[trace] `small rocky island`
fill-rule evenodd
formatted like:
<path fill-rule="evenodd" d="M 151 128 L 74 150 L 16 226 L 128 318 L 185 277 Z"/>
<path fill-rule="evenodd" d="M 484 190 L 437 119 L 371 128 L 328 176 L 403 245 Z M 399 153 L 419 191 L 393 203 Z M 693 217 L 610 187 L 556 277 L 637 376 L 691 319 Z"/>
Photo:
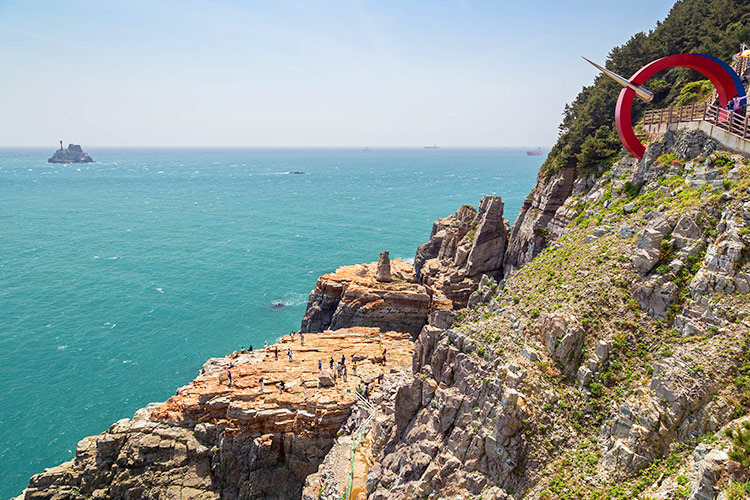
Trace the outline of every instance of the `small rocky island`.
<path fill-rule="evenodd" d="M 62 141 L 60 141 L 60 147 L 48 160 L 49 163 L 91 163 L 95 161 L 86 153 L 82 149 L 80 145 L 70 144 L 67 149 L 64 149 Z"/>

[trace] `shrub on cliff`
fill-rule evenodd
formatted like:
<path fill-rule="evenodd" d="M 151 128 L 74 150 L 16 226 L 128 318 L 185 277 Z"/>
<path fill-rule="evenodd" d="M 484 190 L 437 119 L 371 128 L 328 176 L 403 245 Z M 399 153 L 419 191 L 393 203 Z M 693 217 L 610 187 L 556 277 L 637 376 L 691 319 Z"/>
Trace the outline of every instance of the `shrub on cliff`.
<path fill-rule="evenodd" d="M 729 458 L 741 464 L 745 467 L 750 467 L 750 421 L 745 421 L 742 426 L 734 429 L 728 429 L 727 434 L 732 440 L 732 448 L 729 454 Z"/>

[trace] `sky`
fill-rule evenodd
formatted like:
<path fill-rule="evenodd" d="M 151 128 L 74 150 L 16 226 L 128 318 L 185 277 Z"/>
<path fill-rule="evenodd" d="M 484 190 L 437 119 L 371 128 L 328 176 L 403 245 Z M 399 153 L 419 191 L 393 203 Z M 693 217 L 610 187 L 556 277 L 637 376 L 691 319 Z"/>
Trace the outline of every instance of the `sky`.
<path fill-rule="evenodd" d="M 0 146 L 56 146 L 59 140 L 90 146 L 405 147 L 437 144 L 444 147 L 551 146 L 555 141 L 564 106 L 597 74 L 580 56 L 602 63 L 612 47 L 625 43 L 634 33 L 651 30 L 671 9 L 672 0 L 586 1 L 526 0 L 522 1 L 298 0 L 186 0 L 138 1 L 72 0 L 66 1 L 0 0 Z"/>

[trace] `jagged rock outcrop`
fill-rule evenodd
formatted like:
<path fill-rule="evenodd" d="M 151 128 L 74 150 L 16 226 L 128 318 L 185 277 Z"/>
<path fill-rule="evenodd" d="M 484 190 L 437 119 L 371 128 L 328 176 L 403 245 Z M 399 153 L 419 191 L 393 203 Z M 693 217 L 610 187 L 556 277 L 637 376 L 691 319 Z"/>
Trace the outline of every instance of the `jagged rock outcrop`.
<path fill-rule="evenodd" d="M 498 499 L 510 498 L 501 487 L 513 485 L 512 472 L 522 465 L 526 441 L 521 431 L 524 420 L 531 417 L 524 395 L 513 387 L 521 367 L 509 365 L 506 371 L 514 376 L 496 377 L 492 372 L 492 368 L 480 362 L 472 353 L 476 348 L 472 340 L 454 331 L 425 327 L 416 344 L 413 369 L 415 377 L 400 387 L 395 398 L 394 418 L 377 422 L 375 431 L 379 465 L 371 470 L 367 480 L 368 499 L 404 499 L 432 497 L 438 492 L 452 497 Z"/>
<path fill-rule="evenodd" d="M 94 161 L 87 153 L 84 153 L 80 145 L 70 144 L 67 149 L 58 149 L 48 160 L 49 163 L 90 163 Z"/>
<path fill-rule="evenodd" d="M 556 213 L 573 191 L 574 183 L 576 179 L 576 170 L 571 168 L 564 168 L 558 173 L 547 178 L 540 170 L 536 186 L 524 202 L 510 234 L 510 242 L 504 260 L 504 271 L 506 275 L 528 262 L 541 252 L 550 242 L 550 232 L 548 225 Z"/>
<path fill-rule="evenodd" d="M 266 350 L 207 361 L 199 376 L 166 402 L 152 404 L 137 412 L 133 418 L 120 420 L 102 434 L 86 438 L 79 443 L 74 459 L 34 476 L 21 499 L 139 498 L 276 499 L 299 498 L 305 478 L 316 470 L 328 452 L 340 427 L 349 417 L 355 398 L 353 391 L 358 384 L 371 383 L 383 372 L 400 371 L 410 366 L 413 346 L 408 333 L 382 332 L 375 328 L 355 328 L 306 336 L 304 345 L 288 336 Z M 356 377 L 351 370 L 346 380 L 338 379 L 330 388 L 318 385 L 318 360 L 328 365 L 330 358 L 339 360 L 342 354 L 358 363 Z M 383 348 L 389 353 L 386 367 L 379 363 Z M 287 359 L 287 347 L 293 350 L 292 362 Z M 282 381 L 286 384 L 284 393 L 277 388 Z M 259 387 L 261 377 L 265 386 L 262 392 Z M 274 353 L 279 348 L 278 360 Z"/>
<path fill-rule="evenodd" d="M 484 275 L 497 279 L 502 278 L 504 257 L 508 241 L 509 227 L 508 222 L 503 217 L 504 205 L 501 198 L 496 196 L 486 196 L 481 201 L 478 211 L 467 205 L 462 206 L 454 215 L 437 220 L 434 224 L 429 241 L 418 248 L 415 259 L 415 268 L 419 282 L 427 288 L 433 299 L 433 309 L 448 309 L 465 307 L 471 294 L 476 290 L 480 279 Z"/>
<path fill-rule="evenodd" d="M 430 312 L 431 300 L 425 288 L 415 282 L 413 267 L 398 258 L 390 262 L 392 280 L 388 282 L 380 281 L 376 278 L 378 263 L 339 267 L 335 272 L 326 274 L 320 277 L 310 294 L 305 314 L 302 320 L 301 332 L 318 332 L 328 329 L 337 329 L 358 326 L 367 326 L 396 331 L 407 332 L 416 335 L 426 323 Z"/>
<path fill-rule="evenodd" d="M 376 461 L 368 476 L 368 498 L 431 498 L 452 497 L 503 498 L 544 498 L 606 495 L 614 479 L 623 484 L 617 491 L 631 497 L 674 498 L 674 493 L 692 498 L 714 498 L 729 485 L 728 477 L 748 478 L 740 467 L 729 473 L 726 441 L 714 448 L 697 446 L 694 460 L 659 474 L 658 464 L 684 456 L 702 436 L 721 436 L 720 429 L 738 415 L 737 398 L 747 398 L 746 381 L 732 377 L 747 358 L 748 302 L 744 297 L 750 244 L 750 202 L 746 183 L 737 188 L 750 162 L 718 150 L 705 158 L 667 163 L 677 145 L 696 142 L 694 135 L 686 139 L 679 135 L 656 142 L 641 161 L 623 157 L 606 175 L 575 179 L 570 198 L 558 206 L 545 225 L 553 236 L 549 250 L 538 255 L 494 290 L 487 276 L 469 302 L 477 311 L 464 311 L 456 329 L 424 327 L 414 352 L 414 376 L 397 391 L 393 421 L 377 426 Z M 420 248 L 421 273 L 441 249 L 458 250 L 451 240 L 471 214 L 459 214 L 436 223 L 431 241 Z M 510 240 L 509 254 L 518 242 Z M 684 146 L 687 156 L 696 152 Z"/>

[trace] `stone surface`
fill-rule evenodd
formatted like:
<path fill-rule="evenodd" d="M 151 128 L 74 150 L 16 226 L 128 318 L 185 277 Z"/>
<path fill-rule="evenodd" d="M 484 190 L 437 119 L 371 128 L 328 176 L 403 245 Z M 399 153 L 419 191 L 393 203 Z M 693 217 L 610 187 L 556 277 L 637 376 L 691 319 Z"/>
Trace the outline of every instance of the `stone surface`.
<path fill-rule="evenodd" d="M 378 263 L 339 267 L 335 272 L 321 276 L 310 294 L 305 314 L 302 320 L 301 332 L 320 332 L 327 329 L 337 329 L 358 326 L 370 326 L 388 330 L 407 332 L 416 335 L 426 323 L 431 309 L 431 299 L 426 289 L 415 281 L 413 267 L 398 258 L 390 262 L 392 279 L 389 283 L 376 280 Z"/>
<path fill-rule="evenodd" d="M 389 254 L 388 250 L 380 253 L 380 257 L 379 258 L 375 275 L 375 279 L 380 282 L 389 282 L 392 280 L 391 273 L 391 268 Z"/>
<path fill-rule="evenodd" d="M 504 262 L 504 274 L 506 275 L 529 261 L 541 252 L 550 242 L 550 238 L 555 236 L 553 231 L 547 227 L 563 204 L 573 191 L 577 173 L 574 168 L 563 168 L 560 172 L 550 177 L 545 176 L 540 170 L 536 186 L 529 197 L 524 202 L 519 215 L 514 224 L 510 234 L 510 240 Z"/>
<path fill-rule="evenodd" d="M 415 258 L 415 267 L 419 281 L 425 287 L 432 298 L 432 310 L 447 309 L 457 309 L 466 306 L 471 295 L 479 285 L 479 281 L 483 275 L 499 280 L 503 274 L 503 263 L 508 239 L 509 227 L 508 222 L 503 217 L 504 204 L 499 196 L 487 196 L 481 199 L 478 211 L 466 205 L 462 206 L 454 215 L 440 219 L 434 223 L 430 241 L 419 247 Z"/>
<path fill-rule="evenodd" d="M 151 405 L 137 412 L 133 418 L 120 420 L 102 434 L 85 438 L 78 445 L 74 459 L 33 477 L 22 498 L 30 499 L 137 498 L 159 499 L 174 498 L 216 499 L 221 498 L 299 498 L 305 478 L 316 470 L 330 448 L 340 427 L 350 417 L 356 387 L 375 381 L 384 370 L 402 370 L 410 366 L 413 347 L 409 333 L 381 332 L 376 328 L 353 328 L 338 331 L 307 335 L 303 347 L 297 337 L 283 336 L 277 345 L 251 355 L 233 355 L 209 362 L 198 377 L 165 403 Z M 340 378 L 330 385 L 319 387 L 318 361 L 340 360 L 342 353 L 350 360 L 357 359 L 357 377 L 350 370 L 346 382 Z M 389 356 L 385 367 L 379 363 L 384 348 Z M 288 347 L 293 349 L 293 361 L 289 362 L 285 354 Z M 282 394 L 278 388 L 282 380 L 287 388 Z M 282 353 L 276 361 L 274 354 L 275 346 Z M 226 372 L 232 371 L 232 384 L 227 381 Z M 262 377 L 265 387 L 261 392 L 258 384 Z"/>

